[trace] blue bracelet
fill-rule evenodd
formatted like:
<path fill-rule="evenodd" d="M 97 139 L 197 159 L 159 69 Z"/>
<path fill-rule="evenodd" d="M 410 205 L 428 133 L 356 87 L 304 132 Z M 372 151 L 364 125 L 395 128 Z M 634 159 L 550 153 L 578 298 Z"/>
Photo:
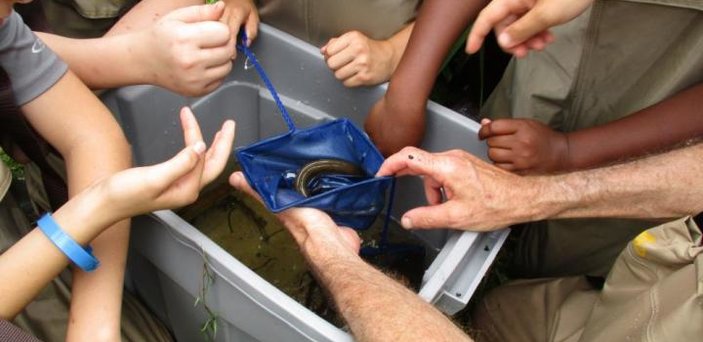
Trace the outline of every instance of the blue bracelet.
<path fill-rule="evenodd" d="M 84 248 L 75 241 L 62 230 L 49 213 L 45 213 L 37 222 L 38 227 L 52 242 L 59 249 L 76 265 L 84 271 L 94 271 L 99 265 L 99 261 L 92 253 L 92 248 L 89 246 Z"/>

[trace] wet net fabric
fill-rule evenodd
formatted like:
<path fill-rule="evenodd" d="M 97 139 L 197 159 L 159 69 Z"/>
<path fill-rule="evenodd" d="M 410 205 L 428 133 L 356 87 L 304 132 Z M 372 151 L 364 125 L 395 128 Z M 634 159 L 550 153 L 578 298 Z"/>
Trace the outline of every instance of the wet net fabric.
<path fill-rule="evenodd" d="M 322 210 L 331 216 L 338 225 L 359 229 L 367 229 L 383 209 L 386 192 L 393 182 L 393 177 L 373 177 L 383 163 L 383 157 L 375 146 L 364 133 L 348 120 L 340 119 L 305 129 L 297 129 L 280 100 L 273 86 L 253 54 L 246 48 L 246 44 L 238 44 L 238 49 L 243 52 L 254 66 L 272 95 L 289 129 L 288 133 L 263 140 L 237 150 L 236 154 L 246 179 L 262 198 L 266 206 L 273 212 L 279 212 L 291 207 L 310 207 Z M 314 191 L 308 198 L 296 188 L 295 182 L 302 168 L 309 163 L 318 160 L 332 160 L 345 161 L 355 165 L 362 171 L 363 175 L 352 175 L 341 173 L 324 173 L 312 178 L 306 186 Z"/>

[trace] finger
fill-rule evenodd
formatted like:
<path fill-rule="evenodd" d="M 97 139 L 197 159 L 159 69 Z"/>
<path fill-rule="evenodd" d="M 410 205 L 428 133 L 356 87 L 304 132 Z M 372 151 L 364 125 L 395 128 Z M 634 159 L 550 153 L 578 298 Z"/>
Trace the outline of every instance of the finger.
<path fill-rule="evenodd" d="M 188 107 L 183 107 L 180 112 L 180 117 L 186 146 L 189 146 L 203 140 L 200 128 L 198 123 L 192 110 Z"/>
<path fill-rule="evenodd" d="M 544 49 L 546 45 L 541 35 L 537 35 L 527 40 L 525 43 L 528 49 L 540 51 Z"/>
<path fill-rule="evenodd" d="M 351 88 L 366 85 L 366 82 L 359 76 L 359 72 L 353 76 L 343 81 L 343 85 L 346 87 Z"/>
<path fill-rule="evenodd" d="M 487 118 L 482 118 L 480 122 L 480 125 L 487 125 L 491 123 L 492 122 L 491 119 Z"/>
<path fill-rule="evenodd" d="M 259 195 L 249 184 L 246 179 L 244 175 L 240 170 L 231 174 L 229 178 L 229 183 L 236 189 L 245 193 L 254 198 L 260 202 L 264 203 Z"/>
<path fill-rule="evenodd" d="M 495 163 L 494 165 L 499 168 L 510 172 L 514 172 L 516 169 L 516 167 L 511 163 Z"/>
<path fill-rule="evenodd" d="M 226 44 L 218 47 L 208 48 L 200 50 L 200 58 L 204 61 L 204 65 L 206 68 L 217 67 L 227 64 L 231 65 L 233 57 L 235 54 L 236 49 L 234 45 Z"/>
<path fill-rule="evenodd" d="M 468 210 L 460 205 L 451 201 L 449 201 L 438 205 L 424 206 L 411 209 L 402 216 L 401 221 L 402 226 L 407 229 L 417 229 L 440 228 L 448 227 L 451 228 L 458 228 L 459 222 L 455 222 L 455 212 Z"/>
<path fill-rule="evenodd" d="M 489 126 L 491 135 L 499 135 L 512 134 L 518 131 L 519 125 L 519 120 L 511 119 L 497 119 L 492 122 Z"/>
<path fill-rule="evenodd" d="M 466 48 L 466 52 L 470 54 L 476 53 L 480 48 L 486 37 L 496 25 L 510 15 L 510 8 L 502 2 L 495 1 L 488 4 L 479 14 L 479 15 L 473 24 L 467 40 Z"/>
<path fill-rule="evenodd" d="M 192 38 L 197 44 L 198 47 L 203 48 L 210 48 L 228 45 L 232 38 L 229 27 L 221 22 L 215 21 L 205 21 L 207 22 L 202 22 L 190 24 L 188 32 Z"/>
<path fill-rule="evenodd" d="M 344 66 L 335 72 L 334 75 L 338 80 L 343 81 L 352 77 L 358 73 L 358 68 L 354 65 L 350 63 Z"/>
<path fill-rule="evenodd" d="M 337 70 L 341 68 L 350 64 L 354 60 L 355 56 L 349 49 L 345 49 L 338 52 L 334 54 L 329 54 L 326 62 L 329 68 L 333 70 Z"/>
<path fill-rule="evenodd" d="M 456 170 L 441 160 L 448 157 L 439 154 L 435 156 L 425 151 L 412 147 L 406 147 L 399 152 L 387 158 L 378 171 L 376 176 L 397 175 L 395 176 L 410 175 L 419 175 L 432 178 L 439 184 L 445 184 L 447 177 L 451 176 Z"/>
<path fill-rule="evenodd" d="M 220 81 L 226 77 L 231 71 L 233 66 L 233 62 L 227 58 L 224 62 L 218 65 L 214 65 L 207 68 L 204 73 L 203 78 L 205 80 L 211 80 L 210 83 L 214 80 Z"/>
<path fill-rule="evenodd" d="M 510 149 L 513 147 L 515 140 L 514 135 L 510 134 L 511 135 L 503 135 L 493 136 L 485 140 L 487 144 L 490 148 L 495 148 Z"/>
<path fill-rule="evenodd" d="M 180 8 L 168 13 L 166 17 L 186 23 L 195 23 L 205 21 L 215 21 L 220 19 L 224 12 L 225 5 L 220 0 L 214 4 L 208 5 L 191 6 Z"/>
<path fill-rule="evenodd" d="M 489 148 L 488 153 L 488 157 L 495 163 L 512 163 L 514 158 L 514 154 L 512 150 L 500 148 Z"/>
<path fill-rule="evenodd" d="M 348 246 L 353 252 L 358 253 L 360 249 L 361 243 L 361 239 L 356 231 L 350 228 L 344 227 L 340 227 L 340 233 Z"/>
<path fill-rule="evenodd" d="M 205 143 L 201 141 L 186 147 L 173 157 L 165 162 L 144 168 L 144 177 L 149 183 L 154 185 L 158 188 L 165 189 L 182 177 L 187 174 L 195 168 L 205 150 Z"/>
<path fill-rule="evenodd" d="M 506 48 L 510 48 L 525 41 L 541 32 L 546 30 L 554 24 L 553 20 L 545 16 L 545 13 L 542 7 L 536 6 L 521 17 L 505 29 L 498 37 L 498 42 L 501 47 Z"/>
<path fill-rule="evenodd" d="M 434 205 L 442 203 L 442 196 L 441 185 L 432 178 L 430 177 L 423 177 L 424 188 L 427 200 L 430 205 Z"/>
<path fill-rule="evenodd" d="M 346 34 L 339 37 L 330 39 L 330 40 L 326 46 L 326 52 L 327 56 L 331 56 L 336 54 L 345 49 L 349 46 L 350 40 Z"/>
<path fill-rule="evenodd" d="M 221 129 L 216 135 L 210 148 L 205 155 L 205 163 L 204 167 L 201 187 L 209 183 L 217 177 L 224 169 L 228 161 L 235 133 L 235 122 L 231 120 L 226 120 Z"/>
<path fill-rule="evenodd" d="M 260 21 L 258 14 L 256 10 L 252 10 L 249 15 L 246 21 L 245 28 L 248 37 L 247 46 L 250 46 L 254 40 L 258 37 L 258 28 Z"/>

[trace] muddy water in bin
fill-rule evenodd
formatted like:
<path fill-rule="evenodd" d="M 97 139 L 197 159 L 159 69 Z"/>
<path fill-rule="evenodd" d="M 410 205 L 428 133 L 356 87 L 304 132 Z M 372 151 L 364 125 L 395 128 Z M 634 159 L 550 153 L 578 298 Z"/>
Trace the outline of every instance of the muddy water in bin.
<path fill-rule="evenodd" d="M 286 294 L 333 324 L 343 326 L 342 321 L 313 277 L 295 242 L 279 221 L 262 204 L 224 184 L 201 195 L 197 202 L 178 211 L 179 215 L 252 270 Z M 436 255 L 420 241 L 393 222 L 389 229 L 389 241 L 394 244 L 411 245 L 416 247 L 414 251 L 394 251 L 364 259 L 382 269 L 387 273 L 417 291 L 426 268 Z M 383 217 L 379 217 L 371 228 L 360 233 L 365 246 L 375 246 L 379 243 Z"/>

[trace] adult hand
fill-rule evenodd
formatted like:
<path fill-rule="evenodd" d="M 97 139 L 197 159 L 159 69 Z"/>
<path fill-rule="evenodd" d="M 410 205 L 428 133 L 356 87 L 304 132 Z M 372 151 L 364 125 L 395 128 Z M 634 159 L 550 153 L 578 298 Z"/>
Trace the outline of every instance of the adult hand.
<path fill-rule="evenodd" d="M 387 81 L 397 65 L 402 54 L 397 54 L 391 42 L 374 40 L 357 31 L 350 31 L 338 37 L 330 39 L 327 44 L 322 47 L 321 51 L 329 68 L 334 72 L 335 77 L 348 87 L 366 86 L 379 84 Z"/>
<path fill-rule="evenodd" d="M 256 39 L 258 32 L 258 27 L 260 20 L 256 7 L 252 0 L 222 0 L 226 4 L 224 13 L 220 19 L 223 23 L 227 24 L 230 30 L 232 39 L 231 44 L 234 44 L 239 32 L 241 26 L 244 26 L 248 39 L 247 44 L 249 45 Z"/>
<path fill-rule="evenodd" d="M 324 255 L 328 256 L 333 254 L 344 257 L 356 257 L 360 248 L 361 240 L 353 229 L 338 226 L 325 212 L 312 208 L 291 208 L 277 214 L 277 216 L 295 239 L 304 255 L 309 258 L 315 259 Z M 230 184 L 237 189 L 244 192 L 261 201 L 260 197 L 249 185 L 241 172 L 235 172 L 229 177 Z"/>
<path fill-rule="evenodd" d="M 516 171 L 522 173 L 542 173 L 556 171 L 561 171 L 569 169 L 569 146 L 567 134 L 555 131 L 546 125 L 538 121 L 530 119 L 502 119 L 494 121 L 483 118 L 479 132 L 479 139 L 486 140 L 489 147 L 487 156 L 494 162 L 496 166 L 508 171 Z"/>
<path fill-rule="evenodd" d="M 541 50 L 555 39 L 549 30 L 552 27 L 572 20 L 588 8 L 594 0 L 576 0 L 572 1 L 550 0 L 494 0 L 480 12 L 473 25 L 467 41 L 466 49 L 467 53 L 474 53 L 479 50 L 487 34 L 494 28 L 500 46 L 504 50 L 518 57 L 524 57 L 529 50 Z"/>
<path fill-rule="evenodd" d="M 383 97 L 373 106 L 364 123 L 364 128 L 366 132 L 384 156 L 388 156 L 398 151 L 406 146 L 419 146 L 423 139 L 425 130 L 425 106 L 411 103 L 411 101 L 394 101 L 388 98 L 388 93 Z"/>
<path fill-rule="evenodd" d="M 400 222 L 406 229 L 451 228 L 464 230 L 485 231 L 497 229 L 518 222 L 525 222 L 534 219 L 531 208 L 525 207 L 538 193 L 538 188 L 526 178 L 513 174 L 489 164 L 462 150 L 455 150 L 439 153 L 431 153 L 412 147 L 408 147 L 387 158 L 379 170 L 377 176 L 393 175 L 398 176 L 411 175 L 422 176 L 426 195 L 429 205 L 412 209 L 405 213 Z"/>
<path fill-rule="evenodd" d="M 235 49 L 228 26 L 218 21 L 223 17 L 225 10 L 224 3 L 219 2 L 212 5 L 193 6 L 177 9 L 169 13 L 147 29 L 138 32 L 138 41 L 141 45 L 133 49 L 140 62 L 133 65 L 143 65 L 143 72 L 153 76 L 152 83 L 166 88 L 187 96 L 197 96 L 205 94 L 218 87 L 231 70 Z"/>
<path fill-rule="evenodd" d="M 186 147 L 174 157 L 167 161 L 153 166 L 128 169 L 116 174 L 97 184 L 100 191 L 108 196 L 108 202 L 120 219 L 156 210 L 180 207 L 191 203 L 197 199 L 200 190 L 223 170 L 229 157 L 234 136 L 235 123 L 229 120 L 224 123 L 220 131 L 216 133 L 211 147 L 207 152 L 197 121 L 189 108 L 185 107 L 181 110 L 180 117 L 183 129 Z"/>

